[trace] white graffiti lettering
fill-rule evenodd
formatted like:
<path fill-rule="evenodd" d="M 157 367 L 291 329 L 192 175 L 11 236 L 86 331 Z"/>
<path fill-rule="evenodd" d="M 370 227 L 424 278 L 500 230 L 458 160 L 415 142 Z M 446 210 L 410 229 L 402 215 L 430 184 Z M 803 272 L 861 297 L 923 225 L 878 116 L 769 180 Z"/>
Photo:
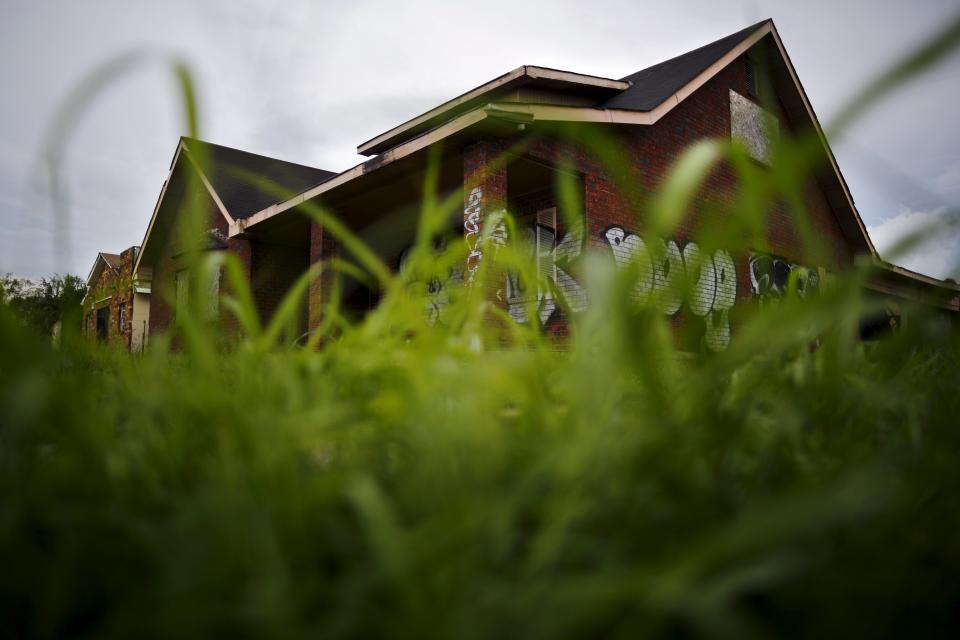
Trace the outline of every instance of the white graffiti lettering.
<path fill-rule="evenodd" d="M 705 342 L 709 348 L 715 351 L 725 350 L 729 344 L 730 336 L 729 311 L 735 304 L 737 287 L 735 266 L 732 256 L 725 250 L 716 250 L 713 256 L 715 291 L 712 309 L 705 314 L 704 318 L 706 325 Z"/>
<path fill-rule="evenodd" d="M 632 263 L 636 264 L 639 274 L 632 295 L 635 302 L 647 302 L 653 287 L 653 266 L 649 252 L 643 240 L 635 234 L 628 234 L 620 227 L 610 227 L 603 233 L 613 254 L 616 265 L 620 268 L 624 268 Z"/>
<path fill-rule="evenodd" d="M 482 192 L 479 187 L 475 187 L 468 196 L 464 212 L 464 235 L 468 253 L 466 260 L 467 280 L 468 284 L 472 284 L 483 256 L 480 233 L 482 202 Z"/>
<path fill-rule="evenodd" d="M 550 281 L 563 296 L 571 311 L 578 312 L 585 310 L 587 305 L 586 292 L 569 272 L 569 264 L 582 253 L 583 237 L 579 229 L 569 230 L 559 242 L 555 242 L 555 230 L 539 225 L 522 227 L 523 243 L 529 259 L 536 258 L 538 271 L 541 276 Z M 552 290 L 548 287 L 537 287 L 535 299 L 528 291 L 518 274 L 513 272 L 507 274 L 507 306 L 509 315 L 518 323 L 529 322 L 528 308 L 534 306 L 540 325 L 546 324 L 558 309 Z"/>
<path fill-rule="evenodd" d="M 651 248 L 636 234 L 629 233 L 619 226 L 611 226 L 601 234 L 606 239 L 618 268 L 635 265 L 640 274 L 631 296 L 638 302 L 647 302 L 652 296 L 654 305 L 664 314 L 673 315 L 679 311 L 683 303 L 684 283 L 688 292 L 687 305 L 693 315 L 703 318 L 705 323 L 704 342 L 709 349 L 719 351 L 728 347 L 730 338 L 729 313 L 736 300 L 736 278 L 734 261 L 728 252 L 718 249 L 712 256 L 704 255 L 696 243 L 688 242 L 681 253 L 676 241 L 653 240 Z"/>
<path fill-rule="evenodd" d="M 684 274 L 684 265 L 680 251 L 676 243 L 672 240 L 665 242 L 659 238 L 654 240 L 653 254 L 656 258 L 653 262 L 653 272 L 654 280 L 653 293 L 656 306 L 665 314 L 672 315 L 679 311 L 682 304 L 682 290 Z"/>

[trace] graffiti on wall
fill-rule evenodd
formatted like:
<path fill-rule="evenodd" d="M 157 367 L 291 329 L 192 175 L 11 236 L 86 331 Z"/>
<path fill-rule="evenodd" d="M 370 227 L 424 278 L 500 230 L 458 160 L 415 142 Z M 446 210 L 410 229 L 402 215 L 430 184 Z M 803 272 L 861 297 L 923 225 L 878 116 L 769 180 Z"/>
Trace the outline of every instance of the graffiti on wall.
<path fill-rule="evenodd" d="M 569 272 L 569 264 L 582 254 L 583 234 L 579 229 L 568 230 L 557 243 L 555 230 L 539 224 L 523 226 L 519 231 L 523 239 L 523 246 L 528 253 L 527 257 L 536 260 L 537 268 L 540 275 L 562 293 L 571 311 L 578 312 L 585 310 L 587 303 L 586 292 Z M 550 286 L 527 286 L 516 272 L 509 272 L 506 279 L 506 302 L 509 315 L 518 323 L 529 322 L 529 310 L 533 308 L 541 325 L 546 325 L 557 311 L 558 306 Z"/>
<path fill-rule="evenodd" d="M 694 242 L 688 242 L 681 248 L 676 241 L 656 239 L 646 242 L 636 234 L 614 224 L 600 233 L 619 268 L 634 264 L 640 273 L 631 296 L 637 302 L 650 303 L 667 315 L 677 314 L 685 304 L 691 313 L 704 322 L 704 344 L 713 351 L 726 350 L 730 341 L 730 310 L 735 306 L 737 290 L 736 266 L 729 252 L 719 249 L 708 255 Z M 497 298 L 505 302 L 509 315 L 518 323 L 531 322 L 531 310 L 541 325 L 546 325 L 560 309 L 553 290 L 561 292 L 571 312 L 581 312 L 587 308 L 587 292 L 570 272 L 570 264 L 583 253 L 584 239 L 581 229 L 569 229 L 558 239 L 556 229 L 535 223 L 520 227 L 521 246 L 536 263 L 541 282 L 536 287 L 527 285 L 516 272 L 506 273 L 505 288 L 496 292 Z M 481 238 L 481 190 L 477 186 L 468 196 L 464 212 L 464 234 L 468 253 L 464 270 L 452 270 L 444 277 L 421 284 L 426 300 L 426 314 L 431 324 L 440 321 L 449 301 L 449 286 L 463 282 L 472 283 L 484 254 Z M 799 267 L 770 256 L 753 255 L 750 261 L 750 274 L 754 295 L 777 296 L 786 290 L 790 272 Z M 815 271 L 805 270 L 798 281 L 798 290 L 805 293 L 819 288 L 819 277 Z M 494 252 L 507 241 L 507 225 L 501 221 L 490 234 Z M 401 254 L 400 269 L 405 272 L 410 248 Z M 552 286 L 541 286 L 544 281 Z"/>
<path fill-rule="evenodd" d="M 425 299 L 424 312 L 428 323 L 432 325 L 442 321 L 444 313 L 448 306 L 450 301 L 449 293 L 452 287 L 462 283 L 464 274 L 462 269 L 452 268 L 441 277 L 435 277 L 425 282 L 410 275 L 410 257 L 413 246 L 410 246 L 401 253 L 399 260 L 399 270 L 402 275 L 409 280 L 410 286 Z M 435 248 L 438 255 L 443 253 L 445 247 L 442 242 Z"/>
<path fill-rule="evenodd" d="M 482 191 L 480 187 L 476 187 L 469 193 L 464 211 L 464 236 L 468 253 L 466 261 L 467 283 L 472 284 L 483 256 L 480 233 L 481 229 Z"/>
<path fill-rule="evenodd" d="M 821 287 L 821 275 L 819 270 L 809 268 L 786 260 L 781 258 L 764 254 L 752 254 L 749 259 L 749 271 L 752 295 L 763 300 L 775 300 L 784 297 L 787 293 L 791 277 L 795 273 L 796 293 L 801 298 L 818 293 Z"/>
<path fill-rule="evenodd" d="M 727 349 L 730 339 L 729 313 L 736 301 L 737 286 L 735 264 L 728 251 L 718 250 L 708 256 L 695 242 L 689 242 L 681 249 L 675 241 L 653 240 L 649 245 L 643 239 L 619 226 L 610 226 L 601 233 L 618 267 L 623 268 L 633 263 L 637 265 L 640 274 L 631 296 L 637 302 L 650 302 L 667 315 L 679 313 L 685 301 L 691 313 L 704 321 L 704 342 L 712 351 Z M 587 309 L 587 292 L 569 271 L 569 264 L 583 252 L 583 233 L 578 229 L 568 230 L 557 243 L 555 230 L 532 223 L 520 229 L 529 259 L 535 259 L 540 275 L 562 293 L 571 311 L 578 312 Z M 551 287 L 528 287 L 516 273 L 508 273 L 506 281 L 506 301 L 509 314 L 516 322 L 529 323 L 531 309 L 542 325 L 547 324 L 559 308 Z"/>
<path fill-rule="evenodd" d="M 708 255 L 694 242 L 688 242 L 681 248 L 675 240 L 646 240 L 618 225 L 605 228 L 600 234 L 619 269 L 634 264 L 640 273 L 631 295 L 634 301 L 653 305 L 667 316 L 677 314 L 685 304 L 693 316 L 702 319 L 704 326 L 704 344 L 713 351 L 726 350 L 730 341 L 729 313 L 736 303 L 737 281 L 735 264 L 729 252 L 719 249 Z M 505 302 L 509 315 L 518 323 L 531 322 L 531 311 L 542 326 L 548 324 L 561 307 L 554 297 L 554 290 L 561 292 L 571 312 L 581 312 L 587 308 L 587 293 L 571 273 L 569 265 L 583 253 L 584 240 L 581 228 L 568 230 L 558 239 L 556 229 L 533 222 L 519 228 L 523 249 L 536 264 L 541 281 L 536 287 L 526 284 L 516 272 L 506 273 L 505 288 L 497 291 L 497 298 Z M 481 191 L 479 187 L 470 191 L 464 212 L 464 233 L 468 252 L 465 269 L 451 269 L 445 276 L 426 283 L 417 283 L 426 299 L 425 312 L 430 323 L 440 322 L 449 301 L 449 287 L 464 282 L 472 283 L 484 254 L 481 239 Z M 788 292 L 793 277 L 797 294 L 802 298 L 820 291 L 826 273 L 765 254 L 751 254 L 748 265 L 752 294 L 762 300 L 780 299 Z M 490 234 L 494 252 L 507 241 L 507 225 L 501 221 Z M 400 272 L 407 271 L 409 248 L 400 257 Z"/>
<path fill-rule="evenodd" d="M 681 250 L 675 241 L 653 240 L 648 244 L 643 239 L 619 226 L 610 226 L 600 234 L 608 245 L 619 268 L 635 263 L 640 274 L 631 296 L 638 302 L 651 302 L 662 312 L 668 315 L 677 314 L 685 300 L 692 315 L 703 319 L 705 326 L 704 341 L 708 348 L 715 351 L 726 349 L 730 340 L 729 312 L 736 302 L 736 273 L 734 261 L 727 251 L 717 250 L 711 255 L 705 254 L 695 242 L 688 242 Z"/>

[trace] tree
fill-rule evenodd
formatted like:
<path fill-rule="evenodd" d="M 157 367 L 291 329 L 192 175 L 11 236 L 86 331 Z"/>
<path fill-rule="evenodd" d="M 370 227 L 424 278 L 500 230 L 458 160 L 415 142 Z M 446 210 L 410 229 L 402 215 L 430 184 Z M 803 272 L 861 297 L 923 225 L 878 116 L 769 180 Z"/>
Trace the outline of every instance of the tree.
<path fill-rule="evenodd" d="M 10 273 L 0 277 L 0 303 L 8 307 L 26 325 L 41 335 L 50 336 L 58 321 L 62 325 L 79 322 L 82 300 L 86 291 L 85 280 L 75 275 L 56 275 L 42 278 L 38 281 L 13 277 Z"/>

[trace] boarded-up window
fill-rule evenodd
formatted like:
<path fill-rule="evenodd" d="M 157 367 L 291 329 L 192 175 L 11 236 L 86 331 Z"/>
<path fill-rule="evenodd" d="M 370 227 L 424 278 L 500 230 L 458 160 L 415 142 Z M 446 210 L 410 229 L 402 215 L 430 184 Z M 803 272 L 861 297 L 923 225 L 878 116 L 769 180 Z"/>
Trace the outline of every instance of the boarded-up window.
<path fill-rule="evenodd" d="M 209 320 L 214 320 L 218 318 L 219 308 L 220 270 L 215 268 L 210 273 L 206 288 L 204 292 L 205 297 L 203 301 L 204 319 Z M 177 314 L 187 308 L 189 298 L 190 278 L 190 270 L 184 269 L 177 272 L 176 277 L 176 300 Z"/>
<path fill-rule="evenodd" d="M 776 117 L 749 99 L 730 89 L 731 136 L 742 143 L 753 158 L 769 165 L 773 145 L 779 135 L 779 124 Z"/>

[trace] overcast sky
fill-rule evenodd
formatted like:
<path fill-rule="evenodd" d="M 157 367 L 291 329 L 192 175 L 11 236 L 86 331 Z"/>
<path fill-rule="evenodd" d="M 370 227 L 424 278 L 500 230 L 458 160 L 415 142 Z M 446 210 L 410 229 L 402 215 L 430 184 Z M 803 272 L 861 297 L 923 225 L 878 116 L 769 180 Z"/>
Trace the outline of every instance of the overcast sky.
<path fill-rule="evenodd" d="M 214 142 L 339 172 L 361 161 L 354 149 L 360 143 L 464 91 L 525 63 L 618 78 L 772 16 L 818 116 L 825 125 L 854 92 L 960 11 L 956 0 L 846 0 L 840 1 L 678 0 L 672 3 L 601 0 L 553 0 L 544 3 L 491 0 L 482 3 L 255 0 L 132 2 L 0 0 L 0 271 L 31 277 L 66 271 L 86 276 L 98 251 L 117 252 L 141 241 L 180 134 L 187 133 L 171 72 L 163 60 L 178 54 L 190 64 L 199 88 L 202 137 Z M 955 53 L 947 62 L 887 99 L 841 138 L 831 142 L 860 211 L 881 253 L 902 233 L 955 215 L 960 205 L 960 55 Z M 41 143 L 53 114 L 71 88 L 93 67 L 111 57 L 134 50 L 148 52 L 154 61 L 117 80 L 85 115 L 67 147 L 66 169 L 71 219 L 68 252 L 54 250 L 52 210 L 35 177 Z M 956 224 L 915 253 L 896 262 L 937 277 L 950 276 L 960 262 L 960 233 Z"/>

